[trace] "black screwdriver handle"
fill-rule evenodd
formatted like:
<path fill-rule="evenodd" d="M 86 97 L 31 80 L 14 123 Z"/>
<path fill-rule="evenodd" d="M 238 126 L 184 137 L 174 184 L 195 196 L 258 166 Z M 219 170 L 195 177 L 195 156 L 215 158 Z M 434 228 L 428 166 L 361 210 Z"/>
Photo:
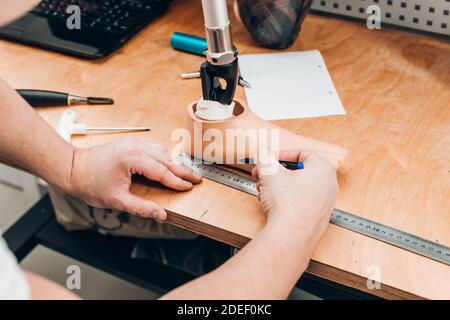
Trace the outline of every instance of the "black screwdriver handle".
<path fill-rule="evenodd" d="M 19 89 L 15 91 L 17 91 L 32 107 L 57 106 L 69 106 L 69 100 L 68 102 L 69 95 L 65 93 L 51 91 L 41 90 Z"/>

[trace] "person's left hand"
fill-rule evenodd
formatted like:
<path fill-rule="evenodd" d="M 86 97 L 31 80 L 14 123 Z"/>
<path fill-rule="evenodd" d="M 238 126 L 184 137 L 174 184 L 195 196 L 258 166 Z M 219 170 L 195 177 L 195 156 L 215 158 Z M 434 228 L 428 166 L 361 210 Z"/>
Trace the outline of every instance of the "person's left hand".
<path fill-rule="evenodd" d="M 138 216 L 156 218 L 163 221 L 166 217 L 166 213 L 160 205 L 150 200 L 139 197 L 130 193 L 132 174 L 142 175 L 151 180 L 159 182 L 166 186 L 176 190 L 183 191 L 191 189 L 193 185 L 201 181 L 201 177 L 192 172 L 192 170 L 172 161 L 167 148 L 161 145 L 150 142 L 139 142 L 131 138 L 125 138 L 111 143 L 87 149 L 76 149 L 74 156 L 68 192 L 78 196 L 91 206 L 102 208 L 110 208 L 130 213 Z"/>

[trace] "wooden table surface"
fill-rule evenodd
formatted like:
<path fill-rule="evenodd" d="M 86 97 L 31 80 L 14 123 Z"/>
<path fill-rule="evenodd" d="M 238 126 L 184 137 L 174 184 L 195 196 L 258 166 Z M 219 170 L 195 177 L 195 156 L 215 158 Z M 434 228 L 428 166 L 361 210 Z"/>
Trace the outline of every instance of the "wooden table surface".
<path fill-rule="evenodd" d="M 317 49 L 321 51 L 348 114 L 321 118 L 279 121 L 275 123 L 299 134 L 339 145 L 348 149 L 349 153 L 338 173 L 341 189 L 337 204 L 339 208 L 443 244 L 450 247 L 450 44 L 444 41 L 391 30 L 371 31 L 359 24 L 311 15 L 305 20 L 301 36 L 289 51 Z M 203 58 L 175 51 L 169 45 L 170 34 L 177 31 L 203 36 L 203 20 L 199 1 L 193 0 L 174 1 L 168 14 L 150 25 L 110 58 L 97 61 L 84 60 L 0 40 L 0 73 L 14 88 L 36 88 L 65 91 L 81 95 L 112 96 L 116 102 L 115 107 L 85 106 L 74 107 L 79 121 L 94 126 L 151 126 L 152 132 L 133 135 L 140 138 L 174 145 L 170 138 L 173 129 L 182 128 L 187 104 L 201 96 L 200 80 L 180 80 L 180 73 L 198 70 Z M 412 253 L 338 227 L 331 224 L 315 251 L 308 272 L 386 298 L 450 298 L 450 267 Z M 210 181 L 205 180 L 191 191 L 182 193 L 141 185 L 134 185 L 134 192 L 159 201 L 170 212 L 169 222 L 236 246 L 242 246 L 262 228 L 265 222 L 256 198 Z M 257 47 L 244 28 L 233 19 L 234 41 L 241 53 L 259 53 L 272 51 Z M 74 145 L 88 147 L 118 138 L 117 133 L 74 138 Z M 54 126 L 64 109 L 39 109 L 41 116 Z M 374 271 L 380 273 L 381 289 L 369 290 L 365 281 Z M 237 98 L 246 99 L 243 90 L 238 89 Z"/>

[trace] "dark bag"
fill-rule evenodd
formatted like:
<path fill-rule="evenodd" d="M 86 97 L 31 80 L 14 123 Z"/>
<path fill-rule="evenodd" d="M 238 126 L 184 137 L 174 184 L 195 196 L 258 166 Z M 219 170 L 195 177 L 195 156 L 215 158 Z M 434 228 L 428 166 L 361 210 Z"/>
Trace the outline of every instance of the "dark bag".
<path fill-rule="evenodd" d="M 302 23 L 311 5 L 312 0 L 238 0 L 237 2 L 240 18 L 256 42 L 261 46 L 274 49 L 285 49 L 290 47 L 298 37 Z"/>

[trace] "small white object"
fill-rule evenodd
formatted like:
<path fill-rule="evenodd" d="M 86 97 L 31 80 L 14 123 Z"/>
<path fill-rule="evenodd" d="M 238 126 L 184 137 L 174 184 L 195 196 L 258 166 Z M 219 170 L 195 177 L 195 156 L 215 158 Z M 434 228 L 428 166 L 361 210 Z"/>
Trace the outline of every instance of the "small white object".
<path fill-rule="evenodd" d="M 272 120 L 315 117 L 333 115 L 345 115 L 346 113 L 321 54 L 318 50 L 311 51 L 265 54 L 251 54 L 239 56 L 240 69 L 242 76 L 252 84 L 252 89 L 245 89 L 249 107 L 256 114 L 266 120 Z"/>
<path fill-rule="evenodd" d="M 71 142 L 71 136 L 74 134 L 87 134 L 87 128 L 86 124 L 82 123 L 76 123 L 76 113 L 72 110 L 66 110 L 62 115 L 57 125 L 57 132 L 66 142 Z"/>
<path fill-rule="evenodd" d="M 83 123 L 76 123 L 76 113 L 72 110 L 66 110 L 62 115 L 57 125 L 57 132 L 66 142 L 71 142 L 71 136 L 77 134 L 79 135 L 86 134 L 90 131 L 114 131 L 118 132 L 131 131 L 150 131 L 150 128 L 146 127 L 100 127 L 92 128 Z"/>
<path fill-rule="evenodd" d="M 224 105 L 216 101 L 213 101 L 200 99 L 197 104 L 195 114 L 195 116 L 201 119 L 206 120 L 214 121 L 215 120 L 224 120 L 232 118 L 235 104 L 233 101 L 230 105 Z"/>

